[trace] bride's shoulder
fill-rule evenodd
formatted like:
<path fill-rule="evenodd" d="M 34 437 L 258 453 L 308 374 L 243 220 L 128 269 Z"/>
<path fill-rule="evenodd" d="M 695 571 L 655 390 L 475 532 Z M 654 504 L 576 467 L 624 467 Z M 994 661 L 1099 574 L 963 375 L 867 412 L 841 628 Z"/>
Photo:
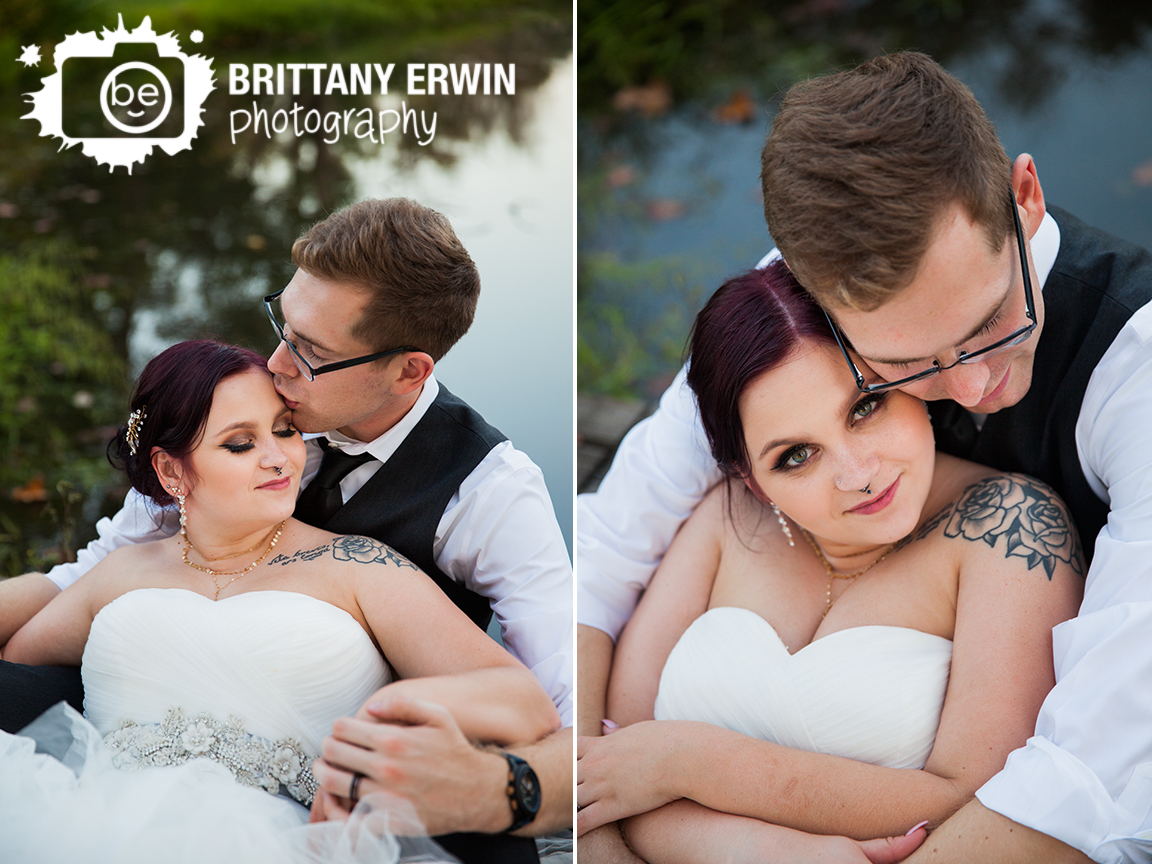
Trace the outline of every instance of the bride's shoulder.
<path fill-rule="evenodd" d="M 960 544 L 965 557 L 1015 559 L 1030 570 L 1041 566 L 1050 578 L 1056 567 L 1063 565 L 1080 574 L 1084 572 L 1083 553 L 1080 540 L 1065 504 L 1055 491 L 1042 481 L 1024 474 L 1000 471 L 941 454 L 938 458 L 937 477 L 926 511 L 927 516 L 912 537 Z"/>
<path fill-rule="evenodd" d="M 786 542 L 786 535 L 781 531 L 779 517 L 740 480 L 726 479 L 716 484 L 699 504 L 682 530 L 704 535 L 727 548 L 738 548 L 746 552 L 761 552 Z"/>
<path fill-rule="evenodd" d="M 339 535 L 295 521 L 291 534 L 286 534 L 287 543 L 281 542 L 271 563 L 282 564 L 301 564 L 320 563 L 324 571 L 331 571 L 333 567 L 354 567 L 358 565 L 384 563 L 407 569 L 417 569 L 415 565 L 390 546 L 376 539 L 359 535 Z"/>

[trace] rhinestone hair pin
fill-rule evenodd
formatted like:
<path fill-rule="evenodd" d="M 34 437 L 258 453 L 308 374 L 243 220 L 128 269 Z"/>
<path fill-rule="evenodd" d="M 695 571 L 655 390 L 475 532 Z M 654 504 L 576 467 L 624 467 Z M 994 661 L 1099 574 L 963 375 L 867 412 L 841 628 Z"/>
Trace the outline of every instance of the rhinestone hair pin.
<path fill-rule="evenodd" d="M 131 454 L 136 456 L 139 444 L 139 433 L 144 421 L 147 417 L 145 405 L 130 414 L 125 437 Z"/>

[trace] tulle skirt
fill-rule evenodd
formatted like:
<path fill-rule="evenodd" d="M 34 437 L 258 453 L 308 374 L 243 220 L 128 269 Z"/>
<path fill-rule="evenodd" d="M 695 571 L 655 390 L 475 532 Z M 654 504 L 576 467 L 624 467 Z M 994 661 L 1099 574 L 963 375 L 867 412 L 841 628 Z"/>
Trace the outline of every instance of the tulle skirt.
<path fill-rule="evenodd" d="M 225 767 L 204 758 L 179 765 L 130 770 L 117 769 L 97 730 L 73 709 L 62 702 L 17 735 L 0 732 L 0 860 L 33 864 L 231 864 L 392 864 L 399 862 L 453 862 L 457 861 L 423 834 L 409 804 L 375 794 L 362 801 L 347 823 L 308 824 L 308 810 L 293 800 L 239 784 Z"/>

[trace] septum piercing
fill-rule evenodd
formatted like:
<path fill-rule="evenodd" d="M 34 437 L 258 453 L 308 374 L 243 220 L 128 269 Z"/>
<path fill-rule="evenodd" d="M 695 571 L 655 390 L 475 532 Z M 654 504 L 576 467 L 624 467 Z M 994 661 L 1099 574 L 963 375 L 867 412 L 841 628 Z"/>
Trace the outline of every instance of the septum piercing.
<path fill-rule="evenodd" d="M 275 470 L 278 476 L 283 474 L 282 473 L 282 468 L 280 467 L 276 467 Z"/>
<path fill-rule="evenodd" d="M 870 482 L 862 489 L 858 491 L 869 495 L 873 494 L 870 488 Z"/>

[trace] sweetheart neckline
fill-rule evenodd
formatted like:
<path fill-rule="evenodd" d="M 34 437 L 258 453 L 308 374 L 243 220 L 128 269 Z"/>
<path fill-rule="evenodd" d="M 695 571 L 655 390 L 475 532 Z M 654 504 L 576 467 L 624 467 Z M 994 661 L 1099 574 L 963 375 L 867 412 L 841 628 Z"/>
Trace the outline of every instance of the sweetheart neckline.
<path fill-rule="evenodd" d="M 944 642 L 951 646 L 954 641 L 943 637 L 913 628 L 894 625 L 860 625 L 831 632 L 802 646 L 794 652 L 789 651 L 787 646 L 773 625 L 766 618 L 756 611 L 744 607 L 728 606 L 709 607 L 700 617 L 717 610 L 731 610 L 749 614 L 765 625 L 789 657 L 797 657 L 805 650 L 840 634 L 851 633 L 855 631 L 876 630 L 902 631 L 913 634 Z"/>
<path fill-rule="evenodd" d="M 277 589 L 265 589 L 242 592 L 215 600 L 191 589 L 180 587 L 164 587 L 154 586 L 143 588 L 132 589 L 121 594 L 111 600 L 98 610 L 93 620 L 117 601 L 129 595 L 144 592 L 179 592 L 197 597 L 214 606 L 230 600 L 234 600 L 245 596 L 267 594 L 289 595 L 305 598 L 320 604 L 341 614 L 351 620 L 371 642 L 373 638 L 353 615 L 346 610 L 329 602 L 302 592 Z"/>

